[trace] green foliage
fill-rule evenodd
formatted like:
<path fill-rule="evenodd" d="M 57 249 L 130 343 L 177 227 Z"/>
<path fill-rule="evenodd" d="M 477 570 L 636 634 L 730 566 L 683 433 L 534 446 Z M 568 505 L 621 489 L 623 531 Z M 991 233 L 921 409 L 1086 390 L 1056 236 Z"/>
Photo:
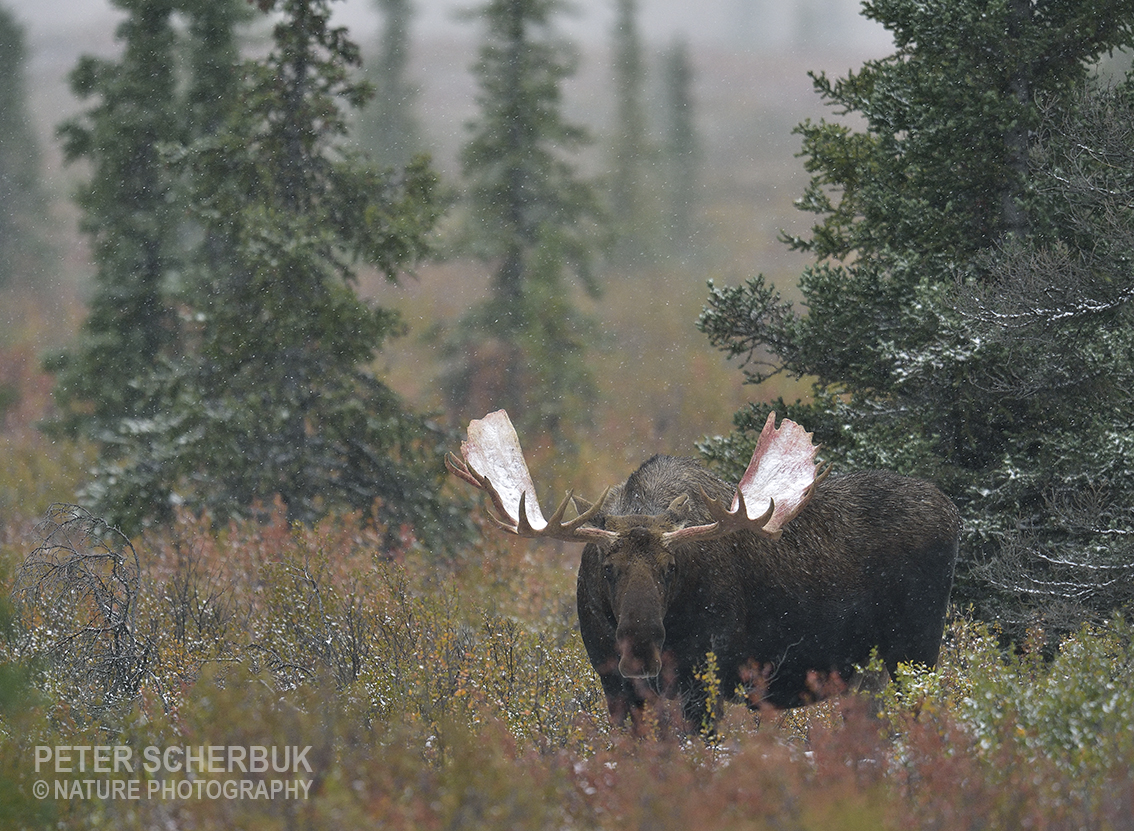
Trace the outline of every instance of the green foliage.
<path fill-rule="evenodd" d="M 21 736 L 35 729 L 35 714 L 43 702 L 34 683 L 33 667 L 30 662 L 11 658 L 5 648 L 4 660 L 0 661 L 0 721 L 5 739 L 11 744 L 21 745 Z M 34 771 L 20 764 L 16 754 L 0 754 L 0 820 L 8 827 L 47 827 L 54 814 L 54 806 L 31 796 L 29 789 L 32 783 Z M 19 636 L 19 629 L 10 599 L 4 596 L 0 601 L 0 644 L 11 645 Z"/>
<path fill-rule="evenodd" d="M 162 395 L 177 402 L 173 423 L 153 423 L 146 438 L 160 460 L 167 448 L 170 470 L 161 472 L 155 485 L 222 518 L 279 493 L 292 518 L 310 523 L 331 503 L 366 509 L 381 499 L 380 515 L 396 535 L 407 522 L 437 536 L 447 519 L 435 496 L 442 473 L 436 433 L 424 420 L 406 412 L 394 394 L 365 369 L 386 337 L 397 331 L 396 315 L 360 301 L 352 289 L 355 261 L 373 264 L 390 275 L 425 254 L 424 236 L 435 220 L 432 173 L 422 165 L 413 166 L 398 180 L 334 148 L 345 129 L 338 101 L 358 102 L 365 93 L 347 75 L 358 54 L 341 29 L 329 28 L 327 3 L 283 4 L 284 19 L 275 28 L 275 48 L 264 60 L 244 66 L 243 104 L 216 137 L 199 141 L 171 158 L 185 183 L 186 198 L 205 234 L 207 259 L 194 272 L 187 300 L 197 359 L 165 380 Z M 122 507 L 139 502 L 123 492 L 115 502 Z M 143 455 L 134 470 L 144 472 L 148 461 Z"/>
<path fill-rule="evenodd" d="M 660 55 L 659 94 L 653 97 L 638 24 L 639 4 L 633 0 L 620 0 L 616 5 L 612 41 L 612 77 L 615 101 L 609 151 L 608 198 L 612 233 L 611 260 L 614 264 L 639 269 L 671 257 L 684 261 L 697 254 L 695 220 L 701 161 L 693 86 L 695 77 L 687 42 L 678 39 Z M 659 126 L 660 136 L 651 136 L 651 122 Z"/>
<path fill-rule="evenodd" d="M 519 297 L 536 261 L 547 255 L 540 249 L 551 242 L 556 263 L 550 278 L 558 284 L 561 270 L 571 269 L 591 294 L 597 291 L 591 266 L 597 207 L 590 186 L 578 179 L 566 155 L 589 141 L 584 130 L 563 120 L 561 112 L 561 83 L 574 72 L 574 60 L 566 44 L 555 39 L 551 20 L 560 7 L 556 0 L 494 0 L 482 9 L 487 38 L 473 71 L 480 84 L 479 115 L 469 124 L 470 138 L 460 156 L 468 194 L 470 221 L 466 229 L 468 250 L 482 258 L 501 263 L 496 272 L 496 290 L 503 299 Z"/>
<path fill-rule="evenodd" d="M 192 138 L 213 135 L 222 125 L 232 108 L 238 85 L 238 76 L 232 71 L 239 59 L 237 27 L 252 18 L 252 11 L 246 3 L 205 0 L 179 0 L 179 10 L 189 18 L 181 47 L 188 54 L 185 60 L 187 77 L 183 94 L 186 107 L 187 135 Z"/>
<path fill-rule="evenodd" d="M 156 403 L 148 400 L 138 381 L 149 376 L 156 361 L 169 360 L 179 354 L 178 320 L 165 287 L 176 260 L 178 217 L 169 198 L 171 179 L 157 155 L 162 144 L 186 138 L 177 88 L 174 56 L 176 41 L 172 23 L 174 0 L 122 0 L 116 4 L 128 14 L 116 32 L 124 50 L 119 61 L 84 56 L 71 73 L 71 89 L 82 101 L 98 97 L 98 104 L 58 128 L 68 161 L 87 160 L 92 176 L 77 198 L 83 214 L 83 229 L 91 236 L 96 269 L 95 288 L 78 344 L 48 364 L 59 375 L 56 396 L 61 412 L 56 425 L 69 435 L 87 437 L 111 447 L 117 420 L 152 417 Z"/>
<path fill-rule="evenodd" d="M 61 386 L 71 425 L 100 443 L 100 463 L 83 499 L 131 533 L 153 521 L 168 521 L 176 504 L 208 511 L 219 522 L 281 497 L 292 519 L 311 523 L 333 505 L 371 511 L 392 540 L 418 537 L 454 543 L 468 529 L 458 506 L 441 501 L 443 433 L 430 420 L 409 412 L 395 394 L 367 369 L 386 339 L 401 330 L 396 314 L 362 301 L 354 290 L 359 264 L 378 268 L 391 278 L 426 255 L 426 237 L 438 218 L 434 174 L 420 161 L 394 177 L 344 150 L 344 104 L 359 105 L 369 92 L 350 75 L 360 56 L 343 29 L 330 26 L 330 2 L 279 2 L 273 50 L 260 59 L 237 64 L 232 27 L 241 16 L 230 6 L 188 4 L 194 73 L 184 85 L 186 124 L 178 129 L 168 3 L 156 10 L 145 4 L 124 31 L 128 56 L 141 51 L 159 85 L 138 90 L 134 63 L 111 67 L 89 62 L 90 90 L 102 94 L 104 104 L 89 117 L 94 127 L 70 126 L 72 152 L 109 166 L 123 145 L 111 103 L 133 108 L 153 96 L 167 109 L 149 115 L 143 171 L 155 183 L 141 189 L 160 206 L 130 198 L 121 182 L 86 205 L 92 223 L 104 223 L 107 257 L 99 274 L 143 293 L 145 308 L 165 310 L 130 329 L 117 290 L 105 290 L 106 318 L 96 298 L 86 329 L 102 344 L 65 364 Z M 146 261 L 149 278 L 121 259 L 128 230 L 105 219 L 122 214 L 156 223 L 147 249 L 169 253 Z M 145 23 L 160 32 L 160 50 L 135 31 Z M 105 371 L 99 369 L 125 351 L 140 361 Z M 155 341 L 124 345 L 123 338 L 142 337 L 148 325 Z"/>
<path fill-rule="evenodd" d="M 760 384 L 782 373 L 813 383 L 812 401 L 757 406 L 736 415 L 738 435 L 705 446 L 709 457 L 735 467 L 771 406 L 812 428 L 830 456 L 845 467 L 886 467 L 934 478 L 958 504 L 966 523 L 956 596 L 987 618 L 999 618 L 1016 634 L 1039 619 L 1054 633 L 1074 630 L 1084 619 L 1100 620 L 1133 597 L 1122 541 L 1130 523 L 1113 510 L 1129 491 L 1125 475 L 1104 472 L 1130 469 L 1121 437 L 1128 429 L 1129 350 L 1125 336 L 1127 268 L 1100 251 L 1129 251 L 1115 205 L 1097 210 L 1093 227 L 1083 227 L 1085 198 L 1066 183 L 1112 168 L 1112 161 L 1052 156 L 1052 114 L 1073 111 L 1094 60 L 1134 40 L 1134 5 L 1110 3 L 1104 24 L 1096 3 L 1070 3 L 1054 8 L 1023 2 L 942 4 L 889 0 L 864 5 L 865 14 L 894 32 L 896 52 L 836 81 L 815 75 L 815 88 L 827 103 L 864 119 L 862 130 L 824 121 L 799 126 L 810 183 L 798 205 L 819 216 L 810 236 L 785 242 L 817 258 L 799 279 L 802 308 L 796 308 L 761 275 L 738 287 L 713 287 L 699 325 L 715 345 L 743 362 L 747 380 Z M 1060 124 L 1058 146 L 1094 145 L 1098 130 L 1081 121 Z M 1069 506 L 1089 480 L 1101 495 L 1095 520 Z M 1021 312 L 1027 303 L 1049 312 L 1040 323 Z M 1082 261 L 1076 278 L 1059 266 Z M 1068 582 L 1064 563 L 1081 565 Z"/>
<path fill-rule="evenodd" d="M 565 274 L 572 272 L 590 295 L 599 292 L 592 265 L 599 234 L 600 214 L 592 187 L 578 178 L 567 155 L 587 141 L 584 131 L 561 117 L 561 84 L 575 69 L 566 46 L 553 36 L 551 19 L 560 6 L 556 0 L 493 0 L 482 9 L 487 38 L 473 71 L 480 82 L 479 115 L 470 125 L 471 137 L 460 154 L 468 201 L 459 246 L 464 251 L 494 264 L 493 297 L 462 318 L 447 348 L 451 364 L 442 380 L 451 409 L 462 416 L 485 414 L 478 399 L 469 395 L 485 376 L 503 379 L 490 408 L 508 408 L 519 428 L 563 435 L 566 423 L 583 419 L 594 390 L 582 357 L 583 323 L 571 306 Z M 538 342 L 540 353 L 529 351 Z"/>
<path fill-rule="evenodd" d="M 815 253 L 818 259 L 843 259 L 853 252 L 896 271 L 901 261 L 915 256 L 939 267 L 963 263 L 1001 239 L 1005 231 L 1025 231 L 1027 224 L 1014 204 L 1025 194 L 1026 132 L 1037 123 L 1037 97 L 1065 94 L 1087 76 L 1089 64 L 1134 37 L 1129 2 L 1067 3 L 1048 8 L 1020 0 L 985 3 L 914 3 L 907 0 L 883 0 L 864 4 L 863 14 L 893 32 L 896 52 L 834 82 L 821 73 L 813 76 L 816 90 L 827 103 L 865 119 L 865 132 L 837 124 L 806 122 L 799 127 L 807 169 L 813 176 L 800 207 L 822 216 L 810 240 L 791 239 L 793 246 Z"/>
<path fill-rule="evenodd" d="M 665 118 L 666 128 L 662 151 L 666 183 L 667 221 L 666 236 L 670 250 L 681 256 L 688 256 L 695 251 L 693 244 L 697 230 L 694 219 L 697 202 L 697 186 L 702 163 L 700 143 L 695 121 L 695 103 L 693 94 L 694 74 L 687 42 L 677 41 L 665 52 L 662 76 L 665 100 Z"/>
<path fill-rule="evenodd" d="M 968 695 L 962 700 L 958 715 L 976 735 L 989 737 L 980 743 L 982 750 L 993 751 L 997 741 L 1006 741 L 1012 734 L 1030 753 L 1036 753 L 1079 778 L 1088 779 L 1105 776 L 1113 758 L 1130 758 L 1132 737 L 1126 725 L 1134 711 L 1131 677 L 1134 667 L 1129 627 L 1119 618 L 1106 631 L 1087 627 L 1064 639 L 1050 665 L 1036 652 L 1011 659 L 998 675 L 973 679 Z"/>
<path fill-rule="evenodd" d="M 121 475 L 139 449 L 130 445 L 145 437 L 154 423 L 167 424 L 178 417 L 170 402 L 155 390 L 181 363 L 188 351 L 177 301 L 184 271 L 192 258 L 183 241 L 196 230 L 186 227 L 184 212 L 175 207 L 178 182 L 161 151 L 214 131 L 233 101 L 234 23 L 244 17 L 243 4 L 134 0 L 120 4 L 128 15 L 117 31 L 124 53 L 118 62 L 84 56 L 71 74 L 72 88 L 82 99 L 98 98 L 98 104 L 59 128 L 70 161 L 87 160 L 93 169 L 90 183 L 79 197 L 84 229 L 94 239 L 95 289 L 78 343 L 46 364 L 58 377 L 54 395 L 61 413 L 48 427 L 68 435 L 92 440 L 100 453 L 94 481 L 87 485 L 86 498 L 115 522 L 136 530 L 142 519 L 164 511 L 167 494 L 151 483 L 168 465 L 170 450 L 156 446 L 145 451 L 143 475 L 134 479 Z M 178 10 L 188 16 L 188 44 L 181 43 L 172 19 Z M 129 505 L 114 505 L 115 488 L 131 491 Z M 187 45 L 187 67 L 181 67 L 177 58 Z"/>
<path fill-rule="evenodd" d="M 1134 292 L 1127 265 L 1134 250 L 1128 194 L 1134 174 L 1134 157 L 1125 138 L 1134 120 L 1134 96 L 1128 83 L 1110 90 L 1089 90 L 1065 106 L 1047 111 L 1033 149 L 1034 201 L 1044 204 L 1053 221 L 1049 229 L 1007 245 L 988 260 L 990 280 L 958 292 L 959 323 L 996 363 L 972 362 L 969 382 L 984 389 L 990 405 L 1013 416 L 1003 435 L 1001 463 L 980 492 L 985 507 L 971 525 L 974 537 L 999 546 L 1000 557 L 982 562 L 978 574 L 993 587 L 1006 619 L 1037 622 L 1053 631 L 1075 631 L 1082 621 L 1105 622 L 1112 609 L 1129 609 L 1134 583 L 1129 539 L 1134 529 L 1126 507 L 1134 496 L 1130 444 L 1134 347 L 1130 337 Z"/>
<path fill-rule="evenodd" d="M 655 249 L 655 240 L 651 239 L 648 207 L 649 170 L 653 149 L 650 145 L 644 100 L 646 73 L 638 22 L 638 8 L 635 0 L 617 0 L 613 33 L 613 76 L 615 95 L 615 109 L 611 153 L 610 192 L 610 209 L 616 238 L 613 253 L 621 262 L 632 263 L 647 260 Z"/>
<path fill-rule="evenodd" d="M 724 704 L 724 693 L 721 689 L 719 673 L 719 667 L 716 654 L 711 651 L 706 654 L 705 665 L 693 675 L 701 687 L 704 698 L 704 712 L 700 729 L 701 735 L 707 738 L 711 736 L 714 726 L 721 716 Z"/>
<path fill-rule="evenodd" d="M 7 7 L 0 9 L 0 207 L 0 287 L 16 282 L 33 286 L 44 278 L 51 264 L 51 249 L 49 244 L 47 199 L 41 181 L 39 145 L 31 126 L 27 109 L 24 64 L 26 60 L 23 29 Z M 0 414 L 4 406 L 0 400 Z"/>
<path fill-rule="evenodd" d="M 1025 649 L 1005 656 L 998 643 L 999 638 L 982 624 L 958 621 L 950 628 L 952 657 L 937 671 L 905 666 L 898 671 L 900 686 L 888 688 L 883 711 L 897 737 L 896 751 L 906 764 L 916 764 L 907 741 L 924 730 L 932 731 L 945 742 L 946 766 L 968 754 L 991 773 L 988 787 L 1013 788 L 1012 778 L 1032 769 L 1034 785 L 1088 812 L 1103 813 L 1108 809 L 1106 792 L 1086 785 L 1111 781 L 1118 774 L 1115 761 L 1132 759 L 1130 721 L 1134 716 L 1134 698 L 1131 694 L 1132 659 L 1130 626 L 1119 616 L 1102 628 L 1087 626 L 1062 640 L 1055 655 L 1048 661 L 1041 650 L 1046 635 L 1035 631 Z"/>

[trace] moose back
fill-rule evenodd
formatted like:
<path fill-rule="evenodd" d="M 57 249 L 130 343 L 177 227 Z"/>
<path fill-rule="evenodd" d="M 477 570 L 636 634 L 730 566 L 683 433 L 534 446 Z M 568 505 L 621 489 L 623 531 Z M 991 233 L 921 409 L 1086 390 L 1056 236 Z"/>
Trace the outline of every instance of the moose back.
<path fill-rule="evenodd" d="M 686 720 L 700 726 L 705 718 L 705 697 L 696 675 L 713 652 L 722 693 L 755 687 L 759 696 L 746 695 L 747 702 L 789 708 L 814 701 L 828 676 L 849 680 L 856 666 L 866 665 L 874 649 L 892 676 L 901 662 L 937 663 L 952 581 L 960 524 L 956 508 L 933 484 L 880 470 L 829 477 L 817 468 L 811 434 L 786 419 L 777 430 L 770 414 L 745 475 L 735 488 L 690 459 L 656 455 L 593 504 L 568 496 L 548 519 L 543 518 L 515 431 L 503 410 L 471 422 L 461 458 L 449 457 L 449 469 L 490 496 L 494 523 L 511 534 L 585 542 L 577 585 L 578 616 L 584 645 L 603 686 L 612 720 L 635 716 L 654 694 L 680 697 Z M 566 521 L 568 502 L 575 504 L 576 516 Z"/>

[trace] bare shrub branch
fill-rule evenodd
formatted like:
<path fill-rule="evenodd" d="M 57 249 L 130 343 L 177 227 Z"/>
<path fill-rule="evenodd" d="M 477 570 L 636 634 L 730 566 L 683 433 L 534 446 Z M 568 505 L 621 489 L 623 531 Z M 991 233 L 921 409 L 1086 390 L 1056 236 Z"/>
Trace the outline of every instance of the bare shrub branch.
<path fill-rule="evenodd" d="M 135 698 L 157 658 L 155 638 L 137 631 L 137 606 L 141 584 L 140 562 L 134 547 L 122 533 L 80 507 L 66 504 L 53 505 L 37 529 L 42 542 L 26 559 L 17 572 L 15 597 L 20 604 L 25 635 L 22 651 L 31 656 L 46 656 L 55 682 L 64 688 L 67 700 L 96 716 L 117 705 Z"/>
<path fill-rule="evenodd" d="M 313 563 L 306 559 L 278 564 L 279 594 L 271 602 L 270 619 L 263 635 L 252 640 L 247 649 L 263 657 L 267 667 L 284 687 L 293 687 L 329 671 L 339 689 L 349 686 L 358 676 L 370 653 L 374 627 L 372 619 L 364 610 L 364 592 L 356 591 L 354 585 L 340 590 L 334 586 L 324 563 Z"/>

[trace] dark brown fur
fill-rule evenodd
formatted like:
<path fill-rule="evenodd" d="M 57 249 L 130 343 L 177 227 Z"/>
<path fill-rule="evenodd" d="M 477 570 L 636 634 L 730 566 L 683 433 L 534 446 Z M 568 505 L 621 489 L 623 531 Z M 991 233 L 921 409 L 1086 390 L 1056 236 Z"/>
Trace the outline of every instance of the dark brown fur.
<path fill-rule="evenodd" d="M 609 495 L 593 524 L 621 532 L 613 544 L 587 544 L 578 574 L 577 597 L 581 633 L 590 660 L 601 678 L 612 718 L 618 721 L 636 712 L 653 693 L 681 697 L 686 718 L 697 727 L 704 716 L 704 698 L 694 677 L 710 650 L 717 656 L 722 694 L 731 694 L 743 683 L 746 668 L 759 670 L 764 701 L 776 707 L 793 707 L 815 700 L 814 682 L 835 673 L 846 682 L 875 648 L 891 675 L 899 662 L 936 664 L 952 582 L 960 525 L 954 505 L 931 483 L 886 472 L 864 472 L 830 477 L 819 484 L 811 501 L 775 541 L 745 531 L 664 549 L 658 535 L 683 525 L 709 522 L 700 491 L 727 503 L 734 489 L 691 459 L 655 455 Z M 667 510 L 681 494 L 689 499 L 672 511 Z"/>

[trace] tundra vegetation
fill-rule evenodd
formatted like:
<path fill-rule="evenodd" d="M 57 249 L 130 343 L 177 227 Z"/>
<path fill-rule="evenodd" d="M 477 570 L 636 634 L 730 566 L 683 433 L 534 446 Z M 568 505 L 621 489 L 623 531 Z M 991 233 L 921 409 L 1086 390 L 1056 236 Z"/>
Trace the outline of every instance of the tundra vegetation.
<path fill-rule="evenodd" d="M 708 704 L 722 715 L 711 741 L 669 733 L 667 710 L 652 713 L 653 741 L 610 727 L 598 679 L 590 667 L 574 621 L 572 590 L 577 554 L 503 544 L 494 533 L 441 567 L 383 543 L 381 535 L 359 515 L 335 514 L 313 526 L 291 525 L 279 506 L 268 524 L 238 519 L 220 529 L 187 514 L 132 544 L 81 511 L 60 507 L 35 531 L 40 517 L 7 512 L 0 552 L 15 575 L 21 626 L 6 628 L 1 751 L 5 815 L 28 827 L 340 827 L 376 824 L 386 828 L 688 828 L 697 823 L 723 828 L 1081 828 L 1123 828 L 1134 808 L 1134 654 L 1128 625 L 1120 620 L 1069 635 L 1049 662 L 1039 653 L 1039 638 L 1006 656 L 995 631 L 957 614 L 950 622 L 937 671 L 902 667 L 902 690 L 887 689 L 877 719 L 854 697 L 780 713 L 727 706 L 711 661 L 701 671 Z M 303 801 L 31 799 L 33 781 L 75 778 L 65 773 L 34 773 L 36 745 L 220 746 L 310 746 L 312 795 Z M 63 487 L 71 470 L 48 449 L 32 468 L 39 480 Z M 2 492 L 30 506 L 37 500 L 5 471 Z M 81 568 L 92 580 L 70 584 L 51 579 Z M 30 538 L 42 544 L 21 569 Z"/>
<path fill-rule="evenodd" d="M 100 332 L 156 351 L 121 355 L 148 359 L 124 377 L 97 363 L 80 370 L 106 344 L 97 338 L 72 355 L 73 391 L 88 402 L 68 413 L 37 353 L 62 344 L 83 314 L 75 285 L 3 288 L 0 331 L 0 566 L 10 590 L 0 605 L 0 824 L 8 828 L 1129 828 L 1134 813 L 1134 648 L 1129 623 L 1110 611 L 1129 607 L 1129 141 L 1111 141 L 1130 120 L 1127 88 L 1078 105 L 1055 97 L 1052 130 L 1038 130 L 1034 169 L 1043 174 L 1027 198 L 1045 207 L 1060 233 L 999 251 L 985 265 L 997 275 L 954 307 L 992 349 L 977 361 L 933 339 L 946 296 L 938 283 L 919 282 L 918 261 L 858 224 L 853 241 L 879 244 L 849 275 L 826 265 L 807 272 L 803 288 L 848 348 L 835 353 L 788 314 L 774 322 L 786 352 L 841 364 L 860 386 L 827 385 L 815 398 L 871 405 L 849 419 L 796 417 L 811 430 L 827 425 L 828 453 L 849 467 L 885 454 L 883 466 L 956 473 L 971 534 L 966 588 L 975 598 L 990 586 L 1014 603 L 953 610 L 936 670 L 898 668 L 902 686 L 887 688 L 873 705 L 855 697 L 784 713 L 726 705 L 719 656 L 708 652 L 696 676 L 717 727 L 703 738 L 672 732 L 665 704 L 645 714 L 646 742 L 612 726 L 572 608 L 579 550 L 531 546 L 486 532 L 444 554 L 388 514 L 330 504 L 319 518 L 293 516 L 270 496 L 254 510 L 225 516 L 169 504 L 168 516 L 125 538 L 96 514 L 52 503 L 78 493 L 114 425 L 151 427 L 149 357 L 177 356 L 166 340 L 185 320 L 153 290 L 186 287 L 157 277 L 133 245 L 97 245 L 93 266 L 107 269 L 105 288 L 129 302 L 93 302 L 112 325 L 115 313 L 157 308 L 153 332 L 114 324 Z M 782 374 L 749 391 L 690 328 L 704 300 L 703 278 L 749 273 L 769 252 L 752 240 L 748 176 L 794 196 L 784 160 L 705 156 L 706 188 L 697 221 L 711 220 L 717 254 L 695 268 L 662 264 L 616 274 L 618 285 L 593 310 L 602 336 L 587 360 L 597 386 L 592 431 L 561 478 L 595 494 L 656 450 L 683 452 L 746 400 L 800 395 Z M 810 205 L 825 213 L 824 192 L 851 186 L 823 243 L 841 244 L 840 225 L 861 207 L 913 239 L 942 242 L 959 206 L 989 206 L 987 196 L 936 186 L 888 194 L 888 186 L 927 184 L 904 174 L 964 173 L 972 145 L 934 128 L 934 115 L 967 103 L 966 119 L 1008 99 L 972 93 L 932 71 L 952 66 L 981 90 L 1000 88 L 952 61 L 954 36 L 973 48 L 974 63 L 1004 51 L 966 35 L 959 23 L 1019 34 L 1021 9 L 1085 9 L 1102 27 L 1042 18 L 1043 30 L 1057 40 L 1083 32 L 1083 40 L 1051 51 L 1072 61 L 1094 54 L 1095 35 L 1117 44 L 1128 36 L 1129 5 L 891 1 L 867 7 L 922 27 L 902 48 L 942 47 L 923 62 L 901 59 L 879 65 L 836 89 L 848 107 L 876 89 L 880 104 L 934 102 L 922 124 L 864 138 L 833 125 L 804 131 L 818 166 L 831 174 L 808 193 Z M 35 798 L 35 780 L 76 779 L 35 768 L 36 746 L 310 747 L 310 796 L 302 800 Z M 184 170 L 214 170 L 222 136 L 249 173 L 263 172 L 234 133 L 206 135 L 213 116 L 188 101 L 165 120 L 119 96 L 155 94 L 171 80 L 154 62 L 170 51 L 168 13 L 176 5 L 181 25 L 224 10 L 219 2 L 120 0 L 131 11 L 157 11 L 135 33 L 140 51 L 124 51 L 120 62 L 85 63 L 75 79 L 110 109 L 90 109 L 71 124 L 69 151 L 105 168 L 107 188 L 136 183 L 139 200 L 177 192 L 186 183 L 113 141 L 101 148 L 107 128 L 176 145 L 174 115 L 192 115 L 192 153 L 179 155 Z M 464 262 L 422 265 L 421 283 L 397 298 L 407 321 L 455 320 L 489 285 L 483 271 Z M 93 230 L 137 242 L 143 232 L 163 257 L 185 253 L 172 242 L 223 241 L 222 231 L 253 231 L 256 209 L 238 227 L 191 233 L 162 200 L 143 210 L 109 211 Z M 926 467 L 927 443 L 988 413 L 1013 429 L 962 449 L 995 449 L 991 480 L 983 467 Z M 435 405 L 430 344 L 406 339 L 368 363 L 381 364 L 392 387 L 425 406 Z M 856 352 L 860 322 L 912 338 L 876 344 L 884 356 L 904 358 L 881 380 L 869 373 L 887 362 Z M 881 315 L 837 316 L 846 295 L 833 291 L 837 275 Z M 894 95 L 873 72 L 910 70 L 930 86 Z M 195 29 L 202 73 L 219 68 L 217 29 Z M 284 246 L 314 271 L 342 276 L 326 249 Z M 393 297 L 380 272 L 361 267 L 349 285 L 369 297 Z M 49 438 L 35 428 L 48 416 L 83 415 L 85 429 Z M 1043 604 L 1044 591 L 1065 586 L 1090 603 Z M 959 152 L 940 171 L 921 165 L 942 147 Z M 767 280 L 787 287 L 799 274 L 779 261 Z M 790 85 L 786 59 L 761 63 L 761 70 Z M 790 204 L 772 204 L 770 226 L 790 221 Z M 720 465 L 741 435 L 711 446 Z M 753 112 L 751 99 L 727 101 L 729 114 Z M 112 205 L 112 194 L 92 191 L 84 203 Z M 245 109 L 229 128 L 253 126 L 255 112 Z M 371 334 L 390 318 L 355 318 Z M 294 311 L 293 298 L 277 291 L 276 310 Z M 532 445 L 533 467 L 555 449 Z M 947 263 L 949 251 L 932 249 L 929 265 Z M 731 93 L 750 95 L 752 71 Z M 950 400 L 948 425 L 932 420 Z M 144 75 L 141 90 L 117 82 Z"/>

